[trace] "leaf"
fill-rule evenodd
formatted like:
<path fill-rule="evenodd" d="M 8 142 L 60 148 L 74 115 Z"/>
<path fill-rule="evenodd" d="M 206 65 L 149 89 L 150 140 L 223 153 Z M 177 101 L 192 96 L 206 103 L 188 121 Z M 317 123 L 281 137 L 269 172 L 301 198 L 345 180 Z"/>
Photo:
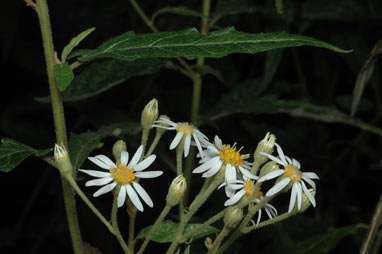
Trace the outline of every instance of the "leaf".
<path fill-rule="evenodd" d="M 329 229 L 328 232 L 322 233 L 309 238 L 301 242 L 297 243 L 296 250 L 297 248 L 296 254 L 308 253 L 315 254 L 326 253 L 330 253 L 337 245 L 342 239 L 350 235 L 355 235 L 360 227 L 357 225 L 350 225 L 352 226 L 347 226 L 339 228 Z"/>
<path fill-rule="evenodd" d="M 351 110 L 353 98 L 351 95 L 342 95 L 344 96 L 339 96 L 335 98 L 336 103 L 342 108 L 346 110 L 348 112 L 352 111 Z M 357 111 L 359 113 L 364 113 L 370 110 L 376 109 L 375 108 L 375 106 L 373 102 L 366 98 L 361 98 L 358 104 Z"/>
<path fill-rule="evenodd" d="M 246 12 L 250 12 L 254 11 L 254 5 L 253 1 L 245 0 L 219 0 L 217 4 L 216 10 L 212 13 L 212 18 L 213 16 L 216 20 L 217 19 L 223 16 L 241 13 Z"/>
<path fill-rule="evenodd" d="M 295 117 L 303 117 L 325 122 L 342 123 L 354 126 L 373 133 L 382 136 L 382 129 L 349 116 L 341 112 L 333 106 L 325 106 L 317 105 L 304 101 L 282 100 L 273 95 L 261 96 L 256 96 L 256 91 L 253 91 L 254 88 L 247 86 L 240 86 L 236 89 L 232 90 L 229 94 L 225 95 L 209 113 L 210 119 L 213 120 L 232 114 L 239 113 L 264 114 L 269 114 L 286 113 Z"/>
<path fill-rule="evenodd" d="M 220 82 L 224 82 L 224 79 L 222 74 L 219 70 L 212 67 L 212 66 L 204 64 L 205 65 L 199 66 L 197 66 L 199 72 L 203 75 L 211 74 L 212 75 L 217 78 Z"/>
<path fill-rule="evenodd" d="M 190 245 L 188 245 L 185 250 L 184 253 L 185 254 L 190 254 Z"/>
<path fill-rule="evenodd" d="M 153 14 L 151 21 L 154 23 L 155 18 L 160 14 L 166 13 L 175 14 L 186 16 L 199 17 L 203 17 L 202 13 L 198 12 L 199 11 L 192 10 L 184 6 L 179 6 L 175 7 L 167 7 L 160 9 Z"/>
<path fill-rule="evenodd" d="M 95 30 L 95 27 L 92 27 L 82 32 L 75 37 L 71 39 L 71 40 L 64 48 L 62 52 L 61 59 L 62 62 L 66 62 L 66 60 L 68 56 L 77 45 L 91 33 Z"/>
<path fill-rule="evenodd" d="M 163 243 L 172 242 L 176 234 L 177 229 L 179 224 L 174 222 L 170 220 L 165 220 L 159 225 L 157 230 L 154 234 L 151 240 L 159 243 Z M 217 228 L 210 226 L 208 226 L 204 228 L 204 229 L 193 235 L 193 239 L 197 239 L 205 236 L 211 234 L 218 232 Z M 141 230 L 137 236 L 137 239 L 144 239 L 150 230 L 152 226 L 152 225 L 149 226 Z M 185 228 L 185 233 L 186 233 L 193 229 L 197 227 L 202 224 L 188 224 Z"/>
<path fill-rule="evenodd" d="M 144 58 L 163 57 L 167 58 L 176 57 L 185 57 L 189 59 L 194 59 L 198 57 L 206 57 L 219 58 L 234 53 L 247 53 L 252 54 L 278 48 L 291 47 L 307 45 L 326 48 L 341 53 L 348 53 L 352 50 L 344 50 L 322 41 L 305 36 L 288 34 L 284 32 L 260 34 L 253 34 L 236 31 L 232 26 L 228 28 L 216 31 L 207 36 L 203 36 L 194 28 L 173 32 L 161 32 L 136 35 L 132 32 L 128 32 L 104 43 L 95 49 L 83 54 L 80 58 L 81 61 L 89 61 L 97 58 L 106 57 L 132 61 L 137 59 Z"/>
<path fill-rule="evenodd" d="M 275 0 L 275 5 L 276 9 L 279 14 L 283 14 L 283 0 Z"/>
<path fill-rule="evenodd" d="M 257 94 L 260 94 L 269 84 L 271 82 L 278 67 L 280 62 L 283 50 L 284 49 L 276 49 L 274 50 L 268 51 L 266 54 L 265 68 L 263 77 L 260 84 L 257 88 Z"/>
<path fill-rule="evenodd" d="M 43 156 L 53 150 L 51 147 L 51 149 L 37 150 L 29 146 L 9 138 L 2 138 L 1 140 L 2 144 L 0 144 L 0 170 L 5 172 L 9 172 L 27 158 L 32 155 L 39 156 L 37 157 Z"/>
<path fill-rule="evenodd" d="M 66 101 L 74 101 L 79 100 L 93 96 L 105 91 L 133 77 L 143 75 L 154 73 L 160 69 L 163 63 L 158 59 L 142 59 L 131 62 L 129 61 L 123 61 L 115 59 L 108 59 L 103 61 L 89 64 L 83 71 L 76 75 L 72 83 L 62 94 L 63 100 Z M 50 101 L 50 97 L 40 97 L 35 100 L 42 102 L 46 102 Z"/>
<path fill-rule="evenodd" d="M 72 81 L 74 79 L 74 75 L 70 67 L 67 62 L 65 62 L 63 63 L 54 65 L 54 70 L 56 82 L 57 82 L 58 88 L 61 92 L 66 90 L 66 89 Z"/>
<path fill-rule="evenodd" d="M 125 122 L 123 123 L 118 123 L 103 127 L 101 127 L 98 131 L 94 132 L 89 131 L 85 133 L 77 134 L 71 133 L 69 141 L 69 149 L 73 167 L 76 170 L 80 168 L 83 163 L 93 150 L 101 145 L 101 140 L 109 136 L 115 135 L 132 134 L 130 135 L 137 134 L 140 130 L 140 125 L 136 122 Z"/>

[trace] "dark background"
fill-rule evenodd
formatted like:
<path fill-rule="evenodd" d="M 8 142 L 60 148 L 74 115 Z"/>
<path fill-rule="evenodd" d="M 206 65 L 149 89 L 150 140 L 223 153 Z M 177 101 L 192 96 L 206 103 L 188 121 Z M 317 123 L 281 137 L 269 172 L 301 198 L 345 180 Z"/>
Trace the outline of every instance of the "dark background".
<path fill-rule="evenodd" d="M 285 153 L 301 162 L 304 171 L 315 171 L 320 177 L 316 193 L 317 207 L 284 222 L 254 232 L 240 239 L 228 253 L 293 253 L 295 244 L 332 229 L 369 222 L 381 192 L 382 169 L 381 136 L 341 123 L 329 123 L 282 114 L 235 114 L 209 121 L 209 112 L 222 97 L 246 81 L 263 76 L 265 53 L 253 55 L 235 54 L 219 59 L 207 59 L 206 63 L 222 71 L 224 83 L 209 74 L 204 77 L 200 112 L 202 121 L 200 128 L 211 140 L 216 133 L 227 143 L 244 146 L 243 151 L 252 154 L 258 141 L 269 131 L 275 134 Z M 253 8 L 239 14 L 223 17 L 216 24 L 220 27 L 235 26 L 238 31 L 254 33 L 277 31 L 302 34 L 323 40 L 345 49 L 354 49 L 351 54 L 339 54 L 325 49 L 309 47 L 286 48 L 274 78 L 264 94 L 276 94 L 282 99 L 306 101 L 318 105 L 332 105 L 348 115 L 356 77 L 374 45 L 382 36 L 382 3 L 376 0 L 323 1 L 289 1 L 284 4 L 284 15 L 277 14 L 273 1 L 252 1 Z M 37 102 L 33 98 L 48 95 L 48 89 L 43 52 L 37 16 L 22 0 L 2 2 L 0 54 L 2 83 L 0 117 L 0 137 L 9 137 L 39 149 L 48 148 L 54 145 L 54 129 L 50 104 Z M 1 210 L 0 253 L 72 253 L 62 198 L 59 173 L 38 158 L 30 158 L 9 173 L 0 173 Z M 152 97 L 159 99 L 160 113 L 167 114 L 175 121 L 189 120 L 192 89 L 192 81 L 173 70 L 164 68 L 155 74 L 133 78 L 103 93 L 85 100 L 65 103 L 65 112 L 68 132 L 78 133 L 97 130 L 101 125 L 132 119 L 139 121 L 141 110 Z M 96 31 L 81 43 L 80 48 L 95 48 L 102 42 L 129 30 L 141 33 L 150 32 L 130 5 L 129 1 L 115 0 L 109 2 L 86 0 L 68 1 L 48 1 L 56 50 L 60 52 L 72 37 L 90 27 L 96 27 Z M 103 253 L 121 253 L 117 242 L 82 202 L 78 200 L 78 214 L 84 241 L 97 248 Z M 378 127 L 382 126 L 381 61 L 377 59 L 375 70 L 364 92 L 356 118 Z M 156 166 L 166 172 L 159 180 L 147 180 L 144 186 L 155 203 L 155 209 L 145 208 L 145 212 L 138 215 L 137 229 L 152 224 L 163 205 L 169 182 L 174 176 L 162 159 L 157 159 Z M 200 25 L 199 18 L 165 14 L 157 18 L 156 25 L 160 31 L 173 31 Z M 323 250 L 316 253 L 357 253 L 366 231 L 362 226 L 355 233 L 342 238 L 328 251 Z M 203 221 L 221 209 L 225 196 L 217 192 L 198 214 L 197 222 Z M 201 11 L 201 2 L 147 1 L 141 5 L 148 14 L 162 7 L 180 4 Z M 158 157 L 165 156 L 173 160 L 175 153 L 165 151 L 175 133 L 167 133 L 157 151 Z M 111 194 L 92 200 L 107 217 L 110 212 Z M 134 152 L 139 143 L 139 136 L 125 136 L 129 151 Z M 95 152 L 109 155 L 115 138 L 106 138 L 103 147 Z M 281 211 L 287 210 L 288 195 L 272 203 Z M 204 253 L 202 239 L 192 242 L 191 253 Z M 122 232 L 127 233 L 128 216 L 121 210 L 119 217 Z M 151 242 L 148 253 L 162 253 L 162 245 Z M 195 177 L 192 195 L 201 184 L 199 175 Z M 97 188 L 86 188 L 85 192 L 90 196 Z M 95 168 L 91 163 L 85 162 L 82 168 Z M 212 1 L 212 11 L 218 7 L 217 1 Z M 176 219 L 175 209 L 169 219 Z M 79 186 L 84 187 L 84 179 L 80 179 Z"/>

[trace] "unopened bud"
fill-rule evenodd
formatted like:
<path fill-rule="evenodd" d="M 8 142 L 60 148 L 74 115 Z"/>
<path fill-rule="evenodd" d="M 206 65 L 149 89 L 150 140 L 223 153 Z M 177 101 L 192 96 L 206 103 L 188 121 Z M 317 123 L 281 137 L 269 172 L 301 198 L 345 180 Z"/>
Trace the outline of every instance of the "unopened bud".
<path fill-rule="evenodd" d="M 240 222 L 241 221 L 243 217 L 243 213 L 242 209 L 235 206 L 230 206 L 232 207 L 228 207 L 224 217 L 224 222 L 225 226 L 231 229 L 235 228 Z"/>
<path fill-rule="evenodd" d="M 126 151 L 127 147 L 126 148 L 126 143 L 122 140 L 118 140 L 118 141 L 114 143 L 112 150 L 113 155 L 117 164 L 119 164 L 121 159 L 121 153 L 122 151 Z"/>
<path fill-rule="evenodd" d="M 303 192 L 302 198 L 301 209 L 297 212 L 301 213 L 305 212 L 312 204 L 307 195 Z M 316 192 L 315 191 L 312 187 L 310 190 L 309 188 L 309 192 L 313 198 L 313 200 L 314 200 Z M 297 209 L 297 203 L 294 208 L 295 212 Z M 314 207 L 315 205 L 315 200 L 314 202 Z"/>
<path fill-rule="evenodd" d="M 185 177 L 183 175 L 179 175 L 173 180 L 170 186 L 166 199 L 168 205 L 173 206 L 177 205 L 182 197 L 183 197 L 185 191 L 187 187 L 187 185 Z"/>
<path fill-rule="evenodd" d="M 266 162 L 268 159 L 269 158 L 264 155 L 260 154 L 260 152 L 266 153 L 268 154 L 272 154 L 274 149 L 274 146 L 276 138 L 274 135 L 267 132 L 266 136 L 259 142 L 255 151 L 254 156 L 255 162 L 259 164 L 260 165 Z"/>
<path fill-rule="evenodd" d="M 154 98 L 147 104 L 142 112 L 141 117 L 141 125 L 143 129 L 150 129 L 158 117 L 158 101 Z"/>
<path fill-rule="evenodd" d="M 63 174 L 71 174 L 72 172 L 73 171 L 71 162 L 67 151 L 63 145 L 61 146 L 57 144 L 55 144 L 54 151 L 54 155 L 56 164 L 62 175 Z"/>

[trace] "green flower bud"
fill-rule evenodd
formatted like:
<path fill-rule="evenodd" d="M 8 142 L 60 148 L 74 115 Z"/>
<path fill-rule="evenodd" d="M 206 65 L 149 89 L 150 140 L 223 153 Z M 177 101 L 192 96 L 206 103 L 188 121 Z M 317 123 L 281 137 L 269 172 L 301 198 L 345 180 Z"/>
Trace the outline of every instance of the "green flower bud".
<path fill-rule="evenodd" d="M 228 207 L 226 212 L 224 216 L 224 223 L 227 228 L 232 229 L 234 228 L 239 224 L 243 217 L 243 212 L 241 208 L 234 206 L 230 206 L 232 207 Z"/>
<path fill-rule="evenodd" d="M 170 186 L 166 199 L 168 205 L 173 206 L 177 205 L 182 197 L 183 197 L 185 191 L 187 187 L 187 185 L 185 177 L 183 175 L 179 175 L 173 180 Z"/>
<path fill-rule="evenodd" d="M 63 145 L 61 146 L 57 144 L 55 144 L 54 151 L 54 155 L 56 164 L 59 170 L 63 175 L 67 174 L 71 174 L 73 170 L 71 162 L 68 154 L 67 151 Z"/>
<path fill-rule="evenodd" d="M 143 129 L 150 129 L 158 117 L 158 101 L 154 98 L 147 104 L 142 112 L 141 117 L 141 125 Z"/>
<path fill-rule="evenodd" d="M 268 159 L 269 158 L 263 155 L 259 153 L 261 152 L 268 153 L 268 154 L 272 154 L 274 149 L 274 146 L 276 138 L 274 135 L 267 132 L 266 137 L 265 135 L 264 139 L 259 142 L 255 151 L 254 156 L 255 162 L 261 165 L 261 164 L 265 163 Z"/>
<path fill-rule="evenodd" d="M 120 162 L 121 156 L 121 152 L 126 150 L 127 149 L 126 144 L 123 140 L 119 140 L 113 144 L 112 152 L 116 162 L 117 162 L 117 166 Z"/>

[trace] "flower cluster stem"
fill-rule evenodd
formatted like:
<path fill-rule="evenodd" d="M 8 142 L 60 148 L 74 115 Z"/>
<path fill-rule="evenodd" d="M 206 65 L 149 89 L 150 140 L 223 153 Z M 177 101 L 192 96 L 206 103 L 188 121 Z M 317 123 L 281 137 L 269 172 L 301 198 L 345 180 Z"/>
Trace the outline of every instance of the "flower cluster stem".
<path fill-rule="evenodd" d="M 112 226 L 117 239 L 119 242 L 125 254 L 130 254 L 129 249 L 121 234 L 119 229 L 117 217 L 118 213 L 118 204 L 117 206 L 118 195 L 120 188 L 121 187 L 117 187 L 114 192 L 113 194 L 114 194 L 113 202 L 112 206 L 111 219 Z"/>
<path fill-rule="evenodd" d="M 136 208 L 132 203 L 130 199 L 127 202 L 127 212 L 129 216 L 128 238 L 128 248 L 132 254 L 133 252 L 134 254 L 134 248 L 135 242 L 134 237 L 135 239 L 135 225 L 137 210 Z"/>
<path fill-rule="evenodd" d="M 149 243 L 156 231 L 157 231 L 158 227 L 167 215 L 171 209 L 172 208 L 170 205 L 166 205 L 163 209 L 161 213 L 148 233 L 144 241 L 137 254 L 142 254 L 145 249 Z"/>
<path fill-rule="evenodd" d="M 217 254 L 218 249 L 225 237 L 229 234 L 230 230 L 228 227 L 224 226 L 223 228 L 214 241 L 212 246 L 210 250 L 209 250 L 207 254 Z"/>
<path fill-rule="evenodd" d="M 298 211 L 294 211 L 290 213 L 287 212 L 277 216 L 271 219 L 265 221 L 256 226 L 256 225 L 249 226 L 242 229 L 242 231 L 245 235 L 246 234 L 250 232 L 255 229 L 257 229 L 273 224 L 277 222 L 279 222 L 288 218 L 296 214 L 297 212 Z"/>

